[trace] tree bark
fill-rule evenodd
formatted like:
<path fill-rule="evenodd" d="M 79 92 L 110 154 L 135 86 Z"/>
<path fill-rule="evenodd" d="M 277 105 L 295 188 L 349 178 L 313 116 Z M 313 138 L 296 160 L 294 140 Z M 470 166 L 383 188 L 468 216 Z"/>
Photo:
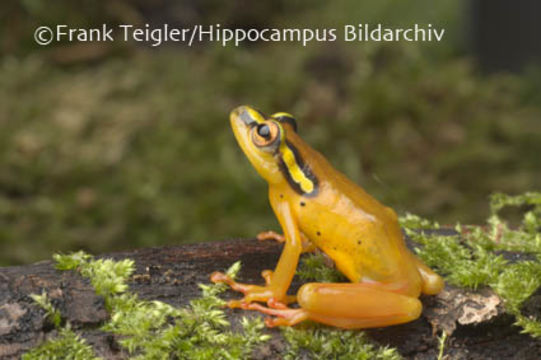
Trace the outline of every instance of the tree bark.
<path fill-rule="evenodd" d="M 444 329 L 449 335 L 445 348 L 446 359 L 541 359 L 541 341 L 520 333 L 520 329 L 512 325 L 514 320 L 512 316 L 505 314 L 500 298 L 488 289 L 482 289 L 476 292 L 459 289 L 448 285 L 438 296 L 422 296 L 424 308 L 421 318 L 408 324 L 366 331 L 368 336 L 377 343 L 394 347 L 407 359 L 436 359 L 439 350 L 438 336 Z M 88 281 L 75 272 L 55 270 L 52 261 L 44 261 L 32 265 L 0 268 L 0 359 L 19 358 L 21 354 L 38 345 L 45 339 L 55 335 L 56 331 L 43 317 L 44 311 L 34 304 L 29 295 L 47 292 L 55 307 L 60 310 L 64 319 L 93 346 L 96 354 L 107 359 L 120 359 L 128 357 L 116 342 L 114 336 L 98 329 L 109 317 L 101 298 L 97 296 Z M 177 306 L 184 306 L 192 299 L 201 295 L 197 283 L 209 283 L 210 272 L 227 269 L 234 261 L 241 260 L 243 266 L 239 276 L 240 281 L 262 284 L 261 270 L 274 268 L 282 246 L 271 241 L 261 242 L 254 240 L 234 240 L 226 242 L 143 249 L 127 252 L 108 254 L 101 256 L 116 259 L 132 258 L 136 262 L 136 271 L 129 283 L 131 291 L 135 292 L 143 299 L 159 300 Z M 275 359 L 280 357 L 280 351 L 286 346 L 277 329 L 268 329 L 273 338 L 255 351 L 253 355 L 254 359 Z M 227 310 L 232 321 L 246 314 L 241 310 Z M 296 277 L 290 291 L 294 291 L 301 285 Z M 237 293 L 230 291 L 224 296 L 230 298 L 240 297 Z"/>

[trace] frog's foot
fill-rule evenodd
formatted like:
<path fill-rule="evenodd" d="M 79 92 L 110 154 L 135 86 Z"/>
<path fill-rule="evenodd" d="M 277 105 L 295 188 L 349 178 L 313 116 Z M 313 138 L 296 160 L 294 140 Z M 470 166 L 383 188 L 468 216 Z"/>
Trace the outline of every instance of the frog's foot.
<path fill-rule="evenodd" d="M 247 305 L 246 309 L 256 310 L 262 313 L 273 316 L 265 319 L 265 323 L 268 327 L 285 326 L 292 326 L 309 318 L 309 313 L 305 310 L 301 308 L 297 309 L 288 308 L 286 305 L 282 307 L 283 303 L 279 308 L 272 308 L 270 303 L 268 308 L 260 304 L 255 303 Z"/>
<path fill-rule="evenodd" d="M 287 305 L 290 304 L 294 303 L 298 300 L 297 299 L 296 295 L 286 295 L 284 301 L 279 301 L 275 298 L 271 298 L 267 300 L 267 303 L 268 307 L 275 309 L 288 309 Z"/>
<path fill-rule="evenodd" d="M 284 236 L 273 231 L 265 231 L 259 233 L 256 238 L 260 241 L 272 240 L 276 241 L 280 243 L 285 243 L 285 238 Z M 302 248 L 302 253 L 309 252 L 313 252 L 318 248 L 301 232 Z"/>
<path fill-rule="evenodd" d="M 278 242 L 281 243 L 285 242 L 285 238 L 284 236 L 273 231 L 263 231 L 258 234 L 256 238 L 260 241 L 273 240 Z"/>
<path fill-rule="evenodd" d="M 240 300 L 232 300 L 227 303 L 230 308 L 247 308 L 248 305 L 255 301 L 265 302 L 269 302 L 278 306 L 292 302 L 295 302 L 296 298 L 295 296 L 278 296 L 276 289 L 269 286 L 272 273 L 270 270 L 266 270 L 261 273 L 267 282 L 267 286 L 261 286 L 249 284 L 239 283 L 235 281 L 229 276 L 220 272 L 215 272 L 211 275 L 210 280 L 215 283 L 224 283 L 229 285 L 234 290 L 242 293 L 246 296 Z"/>
<path fill-rule="evenodd" d="M 267 303 L 269 307 L 276 308 L 281 304 L 285 307 L 287 307 L 286 305 L 291 303 L 295 303 L 296 301 L 296 295 L 286 295 L 285 300 L 284 302 L 280 302 L 273 298 L 268 299 Z M 273 272 L 272 270 L 263 270 L 261 274 L 261 275 L 265 280 L 267 286 L 270 286 Z"/>

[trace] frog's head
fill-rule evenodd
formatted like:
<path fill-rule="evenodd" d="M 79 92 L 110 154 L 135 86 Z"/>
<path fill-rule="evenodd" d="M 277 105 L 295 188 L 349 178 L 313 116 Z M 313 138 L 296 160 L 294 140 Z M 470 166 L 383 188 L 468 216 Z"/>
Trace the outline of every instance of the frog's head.
<path fill-rule="evenodd" d="M 240 106 L 232 111 L 230 115 L 230 121 L 237 141 L 252 164 L 262 177 L 266 179 L 269 184 L 274 184 L 286 181 L 299 193 L 307 194 L 314 193 L 317 187 L 317 181 L 303 161 L 295 145 L 302 141 L 296 134 L 297 127 L 296 122 L 292 115 L 282 112 L 267 117 L 259 111 L 247 106 Z"/>

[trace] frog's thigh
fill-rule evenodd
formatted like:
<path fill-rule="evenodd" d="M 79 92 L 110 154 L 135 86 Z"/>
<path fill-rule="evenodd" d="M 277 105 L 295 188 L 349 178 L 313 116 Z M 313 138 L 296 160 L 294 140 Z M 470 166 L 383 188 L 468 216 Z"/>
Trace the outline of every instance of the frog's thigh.
<path fill-rule="evenodd" d="M 422 309 L 421 302 L 416 298 L 387 291 L 373 286 L 360 283 L 308 283 L 301 287 L 297 295 L 298 303 L 307 314 L 310 319 L 333 326 L 345 328 L 362 328 L 379 327 L 403 323 L 414 320 L 420 316 Z"/>

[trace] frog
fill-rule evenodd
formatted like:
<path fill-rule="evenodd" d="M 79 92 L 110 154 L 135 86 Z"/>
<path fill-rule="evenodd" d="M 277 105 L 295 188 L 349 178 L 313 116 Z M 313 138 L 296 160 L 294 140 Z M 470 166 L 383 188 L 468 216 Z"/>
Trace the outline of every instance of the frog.
<path fill-rule="evenodd" d="M 283 243 L 283 248 L 274 270 L 262 270 L 264 285 L 240 283 L 221 271 L 213 272 L 210 277 L 211 282 L 228 284 L 230 288 L 243 294 L 243 298 L 228 301 L 227 307 L 255 310 L 267 315 L 265 322 L 268 327 L 289 326 L 308 320 L 343 329 L 358 329 L 391 326 L 412 321 L 420 317 L 422 311 L 421 294 L 436 295 L 445 287 L 443 279 L 411 252 L 407 246 L 395 211 L 381 203 L 331 165 L 323 155 L 308 145 L 298 134 L 297 121 L 290 113 L 280 112 L 268 116 L 253 107 L 245 105 L 231 111 L 229 118 L 234 135 L 240 147 L 257 172 L 268 184 L 268 196 L 271 207 L 283 231 L 283 235 L 272 231 L 265 231 L 256 236 L 260 240 L 274 240 Z M 337 269 L 349 282 L 307 282 L 300 287 L 295 295 L 287 294 L 302 253 L 320 251 L 330 258 Z"/>

